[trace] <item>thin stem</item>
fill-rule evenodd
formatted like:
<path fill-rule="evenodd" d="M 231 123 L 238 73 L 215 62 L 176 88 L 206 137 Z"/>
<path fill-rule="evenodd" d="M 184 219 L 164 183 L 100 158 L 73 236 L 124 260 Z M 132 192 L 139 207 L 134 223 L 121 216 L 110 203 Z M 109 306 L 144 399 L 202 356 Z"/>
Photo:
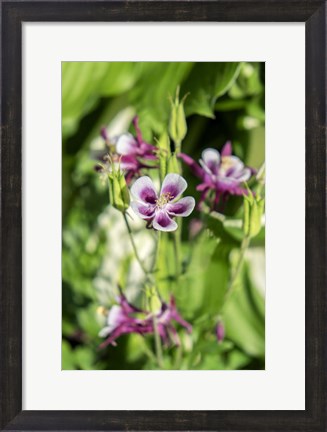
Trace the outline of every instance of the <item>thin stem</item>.
<path fill-rule="evenodd" d="M 153 315 L 153 323 L 155 340 L 156 352 L 156 356 L 159 368 L 163 368 L 163 363 L 162 350 L 160 336 L 158 329 L 157 318 L 154 312 Z M 133 250 L 136 258 L 140 266 L 147 277 L 149 277 L 149 274 L 144 265 L 138 253 L 137 248 L 133 236 L 132 231 L 127 218 L 126 213 L 123 213 L 124 220 L 127 228 Z M 155 258 L 152 271 L 157 266 L 158 252 L 159 249 L 160 233 L 158 233 L 158 238 L 156 247 Z"/>
<path fill-rule="evenodd" d="M 158 269 L 158 267 L 159 251 L 160 253 L 159 248 L 160 243 L 161 235 L 160 231 L 157 231 L 157 239 L 154 253 L 154 257 L 152 265 L 152 273 L 155 273 Z"/>
<path fill-rule="evenodd" d="M 230 296 L 233 291 L 234 284 L 238 277 L 241 270 L 244 259 L 245 253 L 249 246 L 250 242 L 250 238 L 247 236 L 243 238 L 240 250 L 240 254 L 234 271 L 229 282 L 225 297 L 225 303 L 227 302 L 226 301 Z"/>
<path fill-rule="evenodd" d="M 162 368 L 163 366 L 163 358 L 161 342 L 160 335 L 158 329 L 157 317 L 155 311 L 153 311 L 153 325 L 155 341 L 155 345 L 157 361 L 159 367 Z M 152 268 L 152 272 L 156 272 L 158 269 L 158 264 L 160 247 L 161 233 L 159 230 L 157 233 L 157 239 L 155 253 L 154 260 Z M 156 294 L 158 297 L 158 290 L 156 286 L 155 287 Z"/>
<path fill-rule="evenodd" d="M 161 342 L 160 335 L 158 329 L 157 317 L 156 316 L 154 312 L 153 315 L 153 321 L 154 333 L 155 341 L 156 355 L 158 366 L 161 368 L 163 368 L 163 359 Z"/>
<path fill-rule="evenodd" d="M 256 179 L 258 183 L 258 186 L 256 192 L 259 196 L 260 195 L 264 187 L 265 183 L 265 162 L 264 162 L 259 169 L 257 175 L 256 174 Z"/>
<path fill-rule="evenodd" d="M 157 360 L 156 359 L 156 358 L 151 349 L 149 349 L 149 348 L 143 338 L 144 343 L 143 346 L 143 348 L 145 353 L 149 358 L 152 362 Z"/>
<path fill-rule="evenodd" d="M 173 233 L 174 249 L 175 258 L 176 272 L 176 278 L 177 280 L 181 273 L 180 262 L 180 254 L 181 234 L 181 227 L 179 227 L 179 229 Z"/>
<path fill-rule="evenodd" d="M 143 263 L 138 253 L 137 249 L 133 236 L 132 231 L 130 226 L 125 212 L 124 211 L 123 216 L 127 229 L 131 243 L 135 256 L 140 266 L 145 274 L 146 275 L 148 276 L 148 272 Z"/>

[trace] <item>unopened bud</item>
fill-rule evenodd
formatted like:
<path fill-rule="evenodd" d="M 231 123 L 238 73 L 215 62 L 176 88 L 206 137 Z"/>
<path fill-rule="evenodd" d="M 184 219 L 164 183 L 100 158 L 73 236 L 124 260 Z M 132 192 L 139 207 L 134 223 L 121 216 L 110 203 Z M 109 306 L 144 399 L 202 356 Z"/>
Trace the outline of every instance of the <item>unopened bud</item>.
<path fill-rule="evenodd" d="M 155 287 L 151 287 L 150 286 L 146 287 L 146 294 L 148 299 L 148 303 L 150 311 L 154 314 L 158 313 L 160 310 L 162 305 L 159 297 L 156 291 Z"/>
<path fill-rule="evenodd" d="M 106 141 L 108 141 L 109 137 L 108 139 L 108 135 L 107 128 L 106 127 L 102 127 L 100 131 L 100 134 L 102 138 Z"/>
<path fill-rule="evenodd" d="M 125 212 L 128 208 L 130 204 L 130 196 L 128 188 L 126 182 L 124 174 L 121 170 L 119 165 L 116 169 L 113 163 L 112 165 L 112 171 L 108 175 L 109 183 L 110 201 L 111 205 L 121 212 Z"/>
<path fill-rule="evenodd" d="M 251 238 L 255 237 L 259 233 L 261 229 L 261 222 L 262 216 L 264 212 L 264 199 L 259 195 L 254 195 L 251 190 L 248 189 L 248 195 L 244 195 L 244 206 L 243 227 L 243 231 L 245 236 Z"/>
<path fill-rule="evenodd" d="M 169 125 L 169 134 L 172 139 L 175 143 L 177 152 L 180 152 L 180 145 L 182 141 L 185 137 L 187 132 L 187 126 L 184 109 L 185 96 L 180 102 L 179 97 L 179 87 L 177 87 L 175 99 L 171 99 L 171 111 Z"/>
<path fill-rule="evenodd" d="M 224 340 L 225 334 L 225 329 L 224 325 L 222 321 L 219 321 L 216 327 L 216 335 L 218 343 L 220 343 Z"/>

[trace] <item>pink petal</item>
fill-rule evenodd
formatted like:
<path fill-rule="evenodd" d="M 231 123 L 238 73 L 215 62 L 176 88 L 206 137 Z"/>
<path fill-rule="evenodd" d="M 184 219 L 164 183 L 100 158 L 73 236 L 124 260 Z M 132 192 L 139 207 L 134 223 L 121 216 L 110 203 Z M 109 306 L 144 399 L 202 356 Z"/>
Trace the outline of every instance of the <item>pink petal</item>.
<path fill-rule="evenodd" d="M 178 311 L 177 311 L 175 299 L 173 295 L 171 295 L 170 300 L 169 309 L 171 318 L 178 322 L 180 324 L 187 329 L 190 334 L 192 331 L 192 326 L 182 318 Z"/>
<path fill-rule="evenodd" d="M 169 215 L 176 216 L 181 216 L 185 217 L 190 215 L 193 210 L 195 206 L 195 200 L 194 198 L 189 196 L 190 197 L 185 197 L 174 203 L 171 203 L 167 204 L 166 209 L 169 214 Z"/>
<path fill-rule="evenodd" d="M 160 231 L 174 231 L 176 230 L 178 226 L 176 222 L 171 219 L 167 213 L 163 210 L 160 210 L 156 212 L 153 222 L 153 228 Z"/>
<path fill-rule="evenodd" d="M 195 175 L 201 178 L 203 177 L 204 172 L 203 170 L 198 163 L 191 158 L 191 157 L 184 153 L 181 153 L 177 156 L 180 158 L 187 164 Z"/>
<path fill-rule="evenodd" d="M 127 155 L 136 154 L 137 152 L 137 143 L 135 139 L 131 134 L 127 133 L 119 136 L 119 137 L 116 144 L 116 149 L 117 153 L 123 155 Z"/>
<path fill-rule="evenodd" d="M 152 219 L 154 216 L 155 209 L 155 205 L 151 204 L 145 204 L 134 201 L 135 202 L 131 202 L 131 206 L 136 215 L 137 215 L 143 219 Z"/>
<path fill-rule="evenodd" d="M 232 146 L 231 141 L 227 141 L 223 147 L 221 151 L 221 156 L 228 156 L 232 155 Z"/>
<path fill-rule="evenodd" d="M 140 143 L 143 142 L 142 134 L 140 129 L 139 126 L 139 120 L 138 116 L 135 116 L 133 120 L 133 124 L 136 132 L 138 142 Z"/>
<path fill-rule="evenodd" d="M 166 176 L 163 182 L 161 190 L 160 195 L 165 194 L 170 194 L 172 200 L 178 197 L 184 192 L 187 187 L 187 183 L 185 179 L 181 176 L 177 174 L 173 173 L 167 175 Z"/>
<path fill-rule="evenodd" d="M 127 170 L 125 171 L 133 170 L 137 171 L 137 170 L 139 167 L 139 163 L 134 155 L 122 155 L 120 159 L 120 166 L 122 170 Z"/>
<path fill-rule="evenodd" d="M 134 196 L 141 201 L 147 204 L 155 204 L 157 199 L 158 199 L 157 194 L 152 181 L 150 177 L 146 176 L 141 177 L 135 181 L 131 188 L 131 192 L 133 196 Z"/>

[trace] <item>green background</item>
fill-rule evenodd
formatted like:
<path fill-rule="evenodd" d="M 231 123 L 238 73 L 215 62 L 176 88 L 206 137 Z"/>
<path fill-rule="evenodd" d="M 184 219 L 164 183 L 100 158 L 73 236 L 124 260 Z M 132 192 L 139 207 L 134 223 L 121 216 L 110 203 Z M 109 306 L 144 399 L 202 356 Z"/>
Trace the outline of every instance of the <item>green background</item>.
<path fill-rule="evenodd" d="M 183 151 L 195 159 L 199 158 L 203 149 L 209 147 L 220 149 L 227 140 L 232 140 L 234 153 L 252 167 L 259 168 L 264 161 L 264 78 L 264 63 L 148 63 L 64 62 L 62 66 L 62 214 L 63 225 L 62 252 L 62 369 L 153 369 L 156 365 L 151 357 L 152 339 L 135 335 L 123 336 L 118 341 L 118 346 L 100 351 L 97 346 L 104 340 L 97 335 L 104 324 L 104 318 L 96 312 L 99 306 L 110 307 L 115 301 L 117 279 L 137 301 L 137 282 L 133 288 L 130 276 L 131 265 L 129 256 L 116 260 L 126 241 L 117 228 L 119 216 L 108 204 L 108 191 L 94 171 L 94 159 L 103 144 L 99 134 L 101 126 L 109 126 L 109 130 L 134 130 L 129 126 L 133 115 L 138 114 L 144 138 L 153 143 L 167 128 L 170 110 L 169 96 L 173 96 L 178 85 L 182 96 L 189 93 L 185 103 L 188 132 L 183 144 Z M 176 295 L 178 307 L 184 317 L 194 325 L 192 337 L 179 329 L 182 344 L 180 348 L 172 347 L 165 351 L 165 369 L 263 369 L 265 354 L 264 257 L 264 228 L 251 245 L 234 294 L 225 305 L 224 297 L 231 270 L 237 259 L 241 236 L 242 199 L 233 197 L 224 208 L 228 217 L 222 222 L 209 217 L 207 230 L 190 243 L 188 234 L 189 222 L 183 225 L 183 248 L 189 270 L 179 283 Z M 214 328 L 218 312 L 226 326 L 226 337 L 223 343 L 217 344 Z M 200 195 L 195 189 L 198 182 L 184 166 L 184 175 L 189 185 L 187 192 L 196 198 Z M 162 290 L 177 290 L 176 286 L 167 282 Z"/>

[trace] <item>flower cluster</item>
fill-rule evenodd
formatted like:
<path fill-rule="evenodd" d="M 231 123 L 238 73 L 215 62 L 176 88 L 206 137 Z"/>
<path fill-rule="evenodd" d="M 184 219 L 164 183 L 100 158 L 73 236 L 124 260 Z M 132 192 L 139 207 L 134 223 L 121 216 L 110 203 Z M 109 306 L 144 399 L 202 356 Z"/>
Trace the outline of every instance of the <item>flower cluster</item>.
<path fill-rule="evenodd" d="M 119 165 L 125 174 L 127 183 L 131 182 L 133 178 L 140 176 L 143 169 L 157 168 L 157 162 L 156 147 L 146 142 L 143 138 L 138 122 L 138 118 L 136 115 L 133 120 L 133 124 L 136 134 L 135 138 L 131 133 L 124 133 L 110 140 L 108 136 L 105 128 L 102 128 L 101 135 L 109 147 L 110 157 L 110 163 L 108 164 L 107 171 L 111 169 L 110 164 L 114 163 Z M 109 161 L 107 155 L 105 157 L 105 162 Z"/>
<path fill-rule="evenodd" d="M 240 195 L 247 196 L 247 212 L 244 219 L 244 231 L 247 236 L 256 235 L 261 226 L 260 221 L 264 201 L 252 196 L 246 184 L 253 174 L 253 170 L 245 165 L 239 158 L 232 154 L 232 145 L 228 141 L 220 152 L 212 147 L 203 150 L 201 159 L 197 162 L 185 153 L 180 153 L 180 147 L 187 130 L 183 105 L 183 99 L 180 103 L 177 94 L 170 123 L 170 135 L 175 143 L 175 150 L 170 150 L 169 143 L 164 149 L 156 147 L 144 141 L 138 122 L 138 116 L 133 119 L 136 136 L 126 132 L 110 142 L 104 129 L 101 133 L 109 148 L 106 165 L 102 167 L 108 176 L 111 205 L 122 212 L 131 241 L 135 256 L 144 272 L 145 280 L 153 284 L 159 304 L 158 308 L 150 307 L 148 311 L 140 309 L 128 302 L 124 294 L 120 294 L 115 305 L 111 307 L 107 316 L 107 324 L 99 334 L 107 339 L 100 346 L 115 345 L 118 338 L 122 335 L 131 333 L 143 335 L 155 334 L 156 342 L 161 339 L 164 345 L 180 345 L 180 340 L 173 322 L 178 323 L 188 331 L 192 332 L 192 326 L 182 318 L 176 307 L 174 296 L 170 296 L 169 303 L 159 300 L 160 296 L 155 275 L 156 263 L 148 270 L 140 258 L 133 238 L 133 234 L 127 218 L 130 206 L 136 215 L 145 221 L 147 228 L 152 228 L 157 231 L 172 232 L 179 228 L 175 218 L 187 217 L 193 212 L 196 202 L 192 196 L 181 197 L 189 185 L 179 173 L 181 169 L 177 156 L 186 164 L 200 181 L 196 188 L 201 194 L 198 203 L 198 210 L 204 210 L 200 204 L 208 200 L 212 209 L 223 199 L 230 195 Z M 162 179 L 159 193 L 153 181 L 144 171 L 151 168 L 159 168 L 157 175 Z M 190 238 L 194 239 L 203 226 L 203 220 L 199 218 L 189 225 Z M 180 233 L 174 234 L 176 266 L 176 281 L 180 275 L 179 271 L 178 244 L 181 240 Z M 216 327 L 216 336 L 219 343 L 223 341 L 225 336 L 224 324 L 220 320 Z M 158 252 L 160 236 L 156 236 Z"/>
<path fill-rule="evenodd" d="M 205 149 L 202 153 L 202 157 L 198 163 L 186 154 L 180 152 L 179 157 L 190 167 L 192 171 L 202 182 L 196 188 L 202 193 L 199 203 L 203 202 L 206 198 L 209 192 L 213 190 L 214 196 L 214 205 L 218 204 L 219 201 L 222 196 L 233 195 L 247 195 L 247 189 L 241 186 L 244 182 L 248 181 L 252 174 L 252 170 L 244 165 L 240 159 L 232 154 L 232 146 L 230 142 L 226 142 L 220 154 L 218 150 L 211 148 Z"/>
<path fill-rule="evenodd" d="M 116 341 L 121 335 L 133 333 L 142 335 L 154 333 L 154 317 L 156 320 L 159 334 L 163 343 L 167 346 L 170 342 L 177 346 L 180 345 L 180 339 L 174 326 L 173 321 L 177 322 L 189 332 L 192 332 L 192 326 L 181 317 L 176 307 L 174 296 L 170 297 L 169 303 L 162 302 L 160 310 L 155 315 L 148 311 L 142 310 L 129 303 L 124 295 L 120 294 L 118 298 L 118 304 L 111 307 L 107 316 L 107 325 L 100 331 L 100 336 L 108 338 L 100 345 L 100 349 L 110 345 L 116 345 Z"/>

